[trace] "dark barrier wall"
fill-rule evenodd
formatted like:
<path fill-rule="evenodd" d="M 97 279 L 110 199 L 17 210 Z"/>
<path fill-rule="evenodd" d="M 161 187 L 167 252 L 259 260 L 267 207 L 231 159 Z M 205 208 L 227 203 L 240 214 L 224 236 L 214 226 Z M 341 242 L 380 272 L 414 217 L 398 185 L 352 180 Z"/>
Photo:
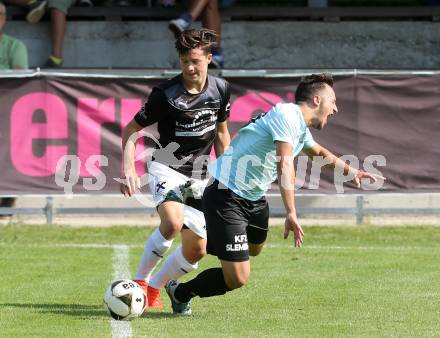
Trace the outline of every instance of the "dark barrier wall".
<path fill-rule="evenodd" d="M 0 101 L 1 117 L 0 132 L 0 194 L 29 193 L 62 193 L 71 185 L 73 192 L 88 193 L 118 193 L 118 183 L 112 178 L 121 177 L 120 128 L 127 124 L 141 106 L 155 84 L 163 79 L 117 78 L 99 78 L 40 76 L 41 77 L 0 78 Z M 381 173 L 388 178 L 381 191 L 440 191 L 440 75 L 434 73 L 430 75 L 335 75 L 335 87 L 339 113 L 330 119 L 327 127 L 323 131 L 312 130 L 315 140 L 361 168 L 368 168 Z M 279 102 L 293 100 L 299 77 L 265 78 L 235 78 L 229 78 L 232 89 L 230 128 L 233 135 L 253 116 Z M 335 188 L 333 173 L 324 172 L 313 179 L 309 177 L 314 165 L 302 156 L 297 163 L 297 185 L 304 191 L 333 193 L 342 191 Z M 139 141 L 138 152 L 151 154 L 152 140 Z M 145 157 L 137 166 L 139 175 L 147 173 Z M 353 191 L 348 183 L 343 191 Z M 155 136 L 155 126 L 148 129 Z"/>

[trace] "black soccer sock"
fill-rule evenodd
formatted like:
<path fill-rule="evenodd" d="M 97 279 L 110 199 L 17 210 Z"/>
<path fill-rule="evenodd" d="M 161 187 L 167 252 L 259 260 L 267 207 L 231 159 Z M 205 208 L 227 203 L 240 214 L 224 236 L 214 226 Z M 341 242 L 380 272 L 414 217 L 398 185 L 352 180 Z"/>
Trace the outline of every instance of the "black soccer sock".
<path fill-rule="evenodd" d="M 174 295 L 178 301 L 186 303 L 192 298 L 196 296 L 205 297 L 210 297 L 224 294 L 230 290 L 227 286 L 224 280 L 223 272 L 221 268 L 212 268 L 203 271 L 199 274 L 193 279 L 185 283 L 180 283 L 176 289 Z"/>

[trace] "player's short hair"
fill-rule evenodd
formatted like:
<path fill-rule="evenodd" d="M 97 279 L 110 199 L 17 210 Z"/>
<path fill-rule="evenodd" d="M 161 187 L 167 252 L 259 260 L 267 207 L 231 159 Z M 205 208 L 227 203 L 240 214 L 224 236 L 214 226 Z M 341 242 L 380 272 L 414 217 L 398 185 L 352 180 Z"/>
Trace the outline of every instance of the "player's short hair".
<path fill-rule="evenodd" d="M 197 29 L 190 29 L 188 30 L 184 30 L 175 41 L 175 46 L 180 56 L 181 55 L 185 55 L 191 50 L 196 48 L 200 48 L 207 54 L 211 52 L 212 48 L 216 46 L 217 34 L 213 30 L 205 29 L 195 30 Z"/>
<path fill-rule="evenodd" d="M 333 88 L 333 79 L 331 73 L 323 73 L 319 74 L 313 74 L 305 77 L 301 79 L 301 81 L 298 86 L 295 93 L 295 103 L 310 102 L 313 98 L 313 97 L 317 92 L 321 90 L 327 85 Z"/>

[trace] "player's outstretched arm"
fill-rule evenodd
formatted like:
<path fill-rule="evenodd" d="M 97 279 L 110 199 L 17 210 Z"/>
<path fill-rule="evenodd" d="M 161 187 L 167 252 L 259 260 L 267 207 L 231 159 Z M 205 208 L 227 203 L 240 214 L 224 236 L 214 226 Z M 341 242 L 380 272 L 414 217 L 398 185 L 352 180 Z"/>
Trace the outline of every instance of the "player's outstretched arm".
<path fill-rule="evenodd" d="M 361 188 L 361 179 L 366 178 L 371 179 L 374 183 L 378 180 L 385 180 L 386 178 L 380 175 L 374 174 L 357 169 L 352 167 L 340 159 L 330 151 L 324 147 L 316 143 L 312 148 L 302 149 L 312 160 L 314 156 L 319 156 L 325 159 L 329 163 L 323 167 L 329 168 L 333 170 L 337 170 L 344 174 L 353 178 L 353 182 L 357 188 Z"/>
<path fill-rule="evenodd" d="M 278 161 L 277 166 L 278 181 L 283 202 L 287 212 L 285 221 L 284 238 L 288 239 L 289 231 L 293 231 L 294 236 L 295 247 L 301 247 L 303 241 L 304 233 L 299 223 L 296 212 L 294 190 L 295 175 L 293 157 L 293 152 L 292 147 L 289 143 L 277 141 L 276 144 L 276 152 Z"/>
<path fill-rule="evenodd" d="M 121 180 L 120 187 L 120 192 L 126 196 L 132 196 L 136 190 L 140 188 L 140 180 L 136 172 L 135 167 L 135 159 L 136 139 L 135 134 L 144 128 L 141 126 L 133 119 L 122 131 L 122 156 L 123 170 L 125 177 Z"/>

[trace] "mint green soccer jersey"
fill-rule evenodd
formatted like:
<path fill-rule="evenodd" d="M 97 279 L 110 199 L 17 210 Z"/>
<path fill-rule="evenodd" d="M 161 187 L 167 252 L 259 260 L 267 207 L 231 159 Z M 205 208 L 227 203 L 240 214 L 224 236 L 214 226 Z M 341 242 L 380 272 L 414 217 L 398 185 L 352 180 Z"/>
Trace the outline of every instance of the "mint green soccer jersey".
<path fill-rule="evenodd" d="M 269 188 L 271 183 L 277 178 L 276 141 L 286 142 L 292 145 L 294 157 L 304 148 L 314 147 L 315 142 L 305 122 L 302 114 L 298 106 L 292 103 L 279 103 L 268 112 L 252 120 L 249 124 L 242 128 L 225 153 L 209 165 L 209 171 L 213 177 L 243 198 L 254 201 L 260 199 Z"/>

